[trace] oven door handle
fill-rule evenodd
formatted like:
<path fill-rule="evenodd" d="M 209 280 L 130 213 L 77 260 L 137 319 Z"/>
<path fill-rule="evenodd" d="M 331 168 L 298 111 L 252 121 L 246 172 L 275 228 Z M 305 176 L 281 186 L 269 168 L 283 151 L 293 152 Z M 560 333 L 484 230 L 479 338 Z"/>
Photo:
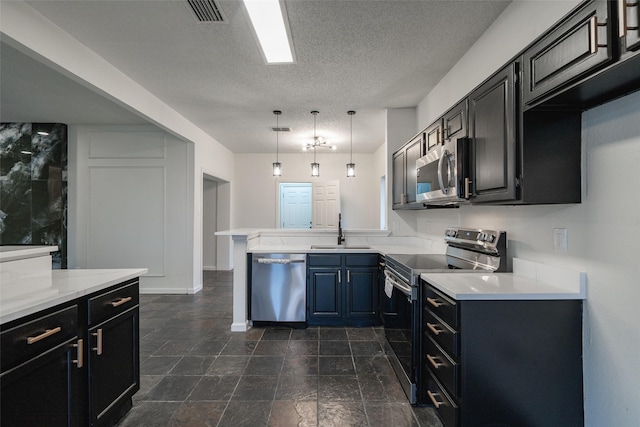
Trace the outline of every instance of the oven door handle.
<path fill-rule="evenodd" d="M 400 282 L 392 273 L 387 270 L 385 270 L 385 276 L 386 280 L 390 281 L 394 288 L 398 289 L 399 290 L 404 294 L 410 298 L 412 294 L 412 290 L 411 286 L 405 284 Z"/>

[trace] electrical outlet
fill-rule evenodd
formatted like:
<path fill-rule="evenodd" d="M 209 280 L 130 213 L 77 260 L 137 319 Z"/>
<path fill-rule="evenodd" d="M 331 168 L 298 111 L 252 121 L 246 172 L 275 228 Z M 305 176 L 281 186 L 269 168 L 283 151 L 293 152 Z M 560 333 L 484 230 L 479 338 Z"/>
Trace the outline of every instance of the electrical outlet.
<path fill-rule="evenodd" d="M 557 252 L 567 252 L 568 248 L 568 236 L 566 228 L 553 228 L 553 240 L 554 250 Z"/>

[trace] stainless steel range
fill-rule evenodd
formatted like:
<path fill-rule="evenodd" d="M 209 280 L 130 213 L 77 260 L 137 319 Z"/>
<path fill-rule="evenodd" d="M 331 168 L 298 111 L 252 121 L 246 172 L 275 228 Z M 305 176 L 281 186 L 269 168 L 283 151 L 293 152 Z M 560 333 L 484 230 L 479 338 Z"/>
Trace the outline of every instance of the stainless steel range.
<path fill-rule="evenodd" d="M 390 347 L 387 354 L 392 365 L 411 404 L 419 403 L 417 390 L 420 385 L 420 365 L 422 300 L 419 274 L 427 272 L 497 272 L 508 271 L 506 252 L 506 232 L 480 229 L 450 228 L 445 231 L 444 239 L 447 244 L 446 254 L 391 254 L 385 256 L 385 292 L 382 303 L 382 315 L 384 323 L 385 335 Z"/>

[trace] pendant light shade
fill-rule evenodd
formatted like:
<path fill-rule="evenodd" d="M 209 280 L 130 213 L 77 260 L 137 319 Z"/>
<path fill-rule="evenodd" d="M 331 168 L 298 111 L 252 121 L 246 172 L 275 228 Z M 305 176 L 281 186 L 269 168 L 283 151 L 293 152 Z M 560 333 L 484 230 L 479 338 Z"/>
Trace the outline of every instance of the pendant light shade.
<path fill-rule="evenodd" d="M 282 170 L 282 166 L 278 159 L 279 145 L 279 116 L 283 112 L 279 110 L 274 110 L 273 112 L 276 117 L 276 162 L 273 163 L 273 176 L 281 176 Z"/>
<path fill-rule="evenodd" d="M 353 115 L 357 114 L 356 113 L 355 111 L 349 111 L 346 113 L 350 116 L 351 128 L 351 132 L 350 130 L 351 135 L 350 150 L 350 162 L 346 165 L 347 167 L 347 177 L 356 177 L 355 163 L 353 163 L 352 156 L 353 134 Z"/>
<path fill-rule="evenodd" d="M 311 163 L 311 176 L 314 177 L 319 177 L 320 175 L 320 167 L 319 163 L 316 162 L 316 147 L 314 144 L 313 148 L 314 152 L 314 156 L 313 163 Z M 314 117 L 314 141 L 317 141 L 316 130 L 316 117 L 319 112 L 317 111 L 312 111 L 311 113 Z"/>

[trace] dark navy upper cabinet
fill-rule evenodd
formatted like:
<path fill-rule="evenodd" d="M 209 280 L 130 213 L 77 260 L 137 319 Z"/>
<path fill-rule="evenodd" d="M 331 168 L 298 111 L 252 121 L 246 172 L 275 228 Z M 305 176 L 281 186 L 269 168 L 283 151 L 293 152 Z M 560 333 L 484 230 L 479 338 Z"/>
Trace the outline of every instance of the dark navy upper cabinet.
<path fill-rule="evenodd" d="M 640 49 L 640 3 L 636 1 L 618 0 L 618 16 L 619 36 L 623 42 L 623 51 L 635 51 Z"/>
<path fill-rule="evenodd" d="M 532 105 L 582 79 L 587 77 L 592 73 L 612 62 L 615 58 L 612 40 L 612 25 L 609 12 L 610 2 L 593 0 L 585 3 L 536 43 L 523 53 L 523 68 L 524 74 L 523 97 L 524 105 Z"/>
<path fill-rule="evenodd" d="M 516 146 L 517 142 L 516 99 L 516 82 L 515 78 L 517 63 L 513 63 L 492 77 L 480 86 L 469 95 L 469 135 L 471 143 L 471 184 L 473 189 L 472 203 L 482 202 L 508 201 L 517 199 L 516 186 Z"/>

